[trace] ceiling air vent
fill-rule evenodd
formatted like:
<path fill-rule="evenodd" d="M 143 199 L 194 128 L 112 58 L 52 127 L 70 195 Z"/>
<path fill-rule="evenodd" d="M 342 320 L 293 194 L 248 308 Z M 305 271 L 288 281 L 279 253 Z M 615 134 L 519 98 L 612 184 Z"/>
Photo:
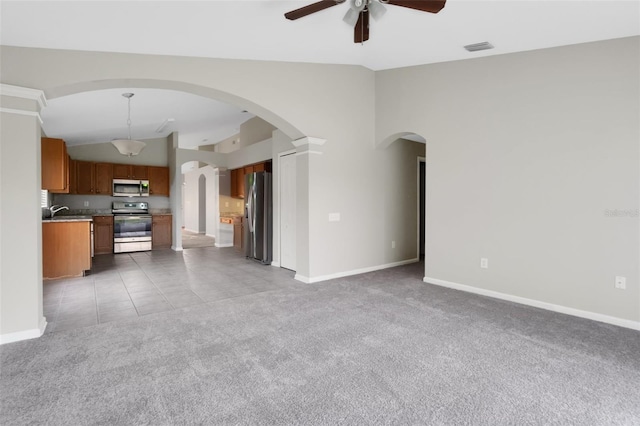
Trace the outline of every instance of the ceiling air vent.
<path fill-rule="evenodd" d="M 464 46 L 464 47 L 467 51 L 472 52 L 491 49 L 495 47 L 491 43 L 487 42 L 480 42 L 482 43 L 477 43 Z"/>

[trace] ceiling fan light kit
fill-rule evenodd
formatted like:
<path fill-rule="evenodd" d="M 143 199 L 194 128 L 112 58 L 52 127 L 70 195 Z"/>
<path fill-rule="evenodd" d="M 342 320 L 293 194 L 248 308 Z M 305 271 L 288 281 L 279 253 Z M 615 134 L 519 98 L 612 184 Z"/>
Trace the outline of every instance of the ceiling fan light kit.
<path fill-rule="evenodd" d="M 127 121 L 128 129 L 128 139 L 117 139 L 110 142 L 118 149 L 118 151 L 122 154 L 130 157 L 134 155 L 138 155 L 141 151 L 146 145 L 146 143 L 141 141 L 131 139 L 131 120 L 130 116 L 131 108 L 131 98 L 135 95 L 132 93 L 123 93 L 122 96 L 128 99 L 128 117 Z"/>
<path fill-rule="evenodd" d="M 362 43 L 369 39 L 369 15 L 377 20 L 383 17 L 386 12 L 385 4 L 393 5 L 431 13 L 437 13 L 445 7 L 446 0 L 349 0 L 350 7 L 342 20 L 354 27 L 354 43 Z M 285 13 L 285 17 L 290 20 L 295 20 L 345 2 L 347 0 L 322 0 L 289 12 Z"/>

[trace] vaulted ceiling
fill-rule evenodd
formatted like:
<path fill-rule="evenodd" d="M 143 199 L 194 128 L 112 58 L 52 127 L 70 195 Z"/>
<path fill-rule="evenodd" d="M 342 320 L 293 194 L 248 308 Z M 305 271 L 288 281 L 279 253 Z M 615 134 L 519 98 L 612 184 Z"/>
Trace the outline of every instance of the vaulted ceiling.
<path fill-rule="evenodd" d="M 449 0 L 442 12 L 432 14 L 386 4 L 386 14 L 379 20 L 371 20 L 369 42 L 353 44 L 353 28 L 341 20 L 350 7 L 349 1 L 294 21 L 285 20 L 284 13 L 309 4 L 314 1 L 244 0 L 222 1 L 4 1 L 0 3 L 1 41 L 3 45 L 81 50 L 224 58 L 360 65 L 375 70 L 464 59 L 631 36 L 640 34 L 640 3 L 636 1 L 550 1 L 528 0 L 515 1 Z M 132 99 L 132 136 L 137 138 L 158 137 L 156 130 L 165 119 L 174 117 L 173 128 L 185 136 L 184 146 L 195 146 L 224 138 L 250 116 L 236 108 L 182 93 L 157 93 L 142 91 Z M 121 101 L 121 90 L 108 93 L 93 92 L 52 100 L 43 115 L 47 133 L 82 143 L 119 137 L 125 128 L 126 108 Z M 88 103 L 104 105 L 85 119 L 97 130 L 87 135 L 68 117 L 82 113 Z M 486 41 L 496 46 L 491 50 L 469 53 L 462 46 Z M 202 117 L 196 111 L 204 109 L 219 117 L 213 121 L 210 114 Z M 207 126 L 227 129 L 218 134 L 207 130 Z M 175 111 L 176 101 L 181 105 L 181 111 Z"/>

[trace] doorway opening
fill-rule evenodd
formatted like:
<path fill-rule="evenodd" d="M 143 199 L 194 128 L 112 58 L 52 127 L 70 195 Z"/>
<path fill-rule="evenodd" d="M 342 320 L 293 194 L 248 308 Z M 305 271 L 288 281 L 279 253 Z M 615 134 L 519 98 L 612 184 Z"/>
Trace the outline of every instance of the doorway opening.
<path fill-rule="evenodd" d="M 183 176 L 183 220 L 184 226 L 181 236 L 183 249 L 210 247 L 215 247 L 215 230 L 208 229 L 215 223 L 215 206 L 217 202 L 215 195 L 214 180 L 214 169 L 208 165 L 195 161 L 184 164 L 182 168 Z"/>

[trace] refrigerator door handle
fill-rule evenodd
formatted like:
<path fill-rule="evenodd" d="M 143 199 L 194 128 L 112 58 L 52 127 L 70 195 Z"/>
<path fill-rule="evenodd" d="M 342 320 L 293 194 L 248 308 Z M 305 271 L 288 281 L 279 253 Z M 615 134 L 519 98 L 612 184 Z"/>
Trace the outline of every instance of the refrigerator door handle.
<path fill-rule="evenodd" d="M 254 222 L 253 201 L 253 191 L 254 189 L 252 184 L 249 189 L 248 200 L 247 205 L 248 221 L 248 229 L 250 233 L 254 233 L 254 225 L 253 220 Z"/>

